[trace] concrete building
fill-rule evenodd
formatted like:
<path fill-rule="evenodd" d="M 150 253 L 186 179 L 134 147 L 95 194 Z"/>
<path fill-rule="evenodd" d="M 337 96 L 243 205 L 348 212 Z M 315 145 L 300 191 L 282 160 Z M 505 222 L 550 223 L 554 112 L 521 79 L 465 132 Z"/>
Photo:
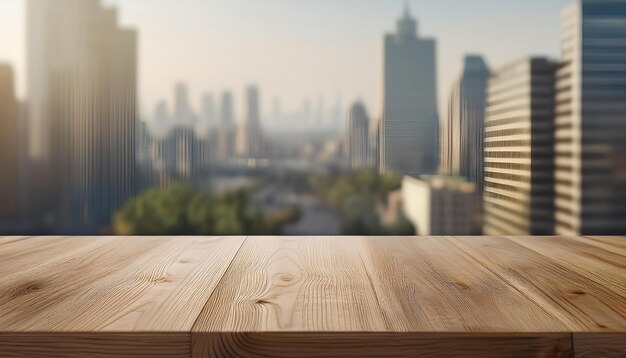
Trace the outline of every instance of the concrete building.
<path fill-rule="evenodd" d="M 449 101 L 447 119 L 442 121 L 441 152 L 441 166 L 440 171 L 445 175 L 460 176 L 475 184 L 479 193 L 482 193 L 483 183 L 483 172 L 484 130 L 486 95 L 487 87 L 490 76 L 490 72 L 483 58 L 476 55 L 467 55 L 465 59 L 461 76 L 454 86 Z"/>
<path fill-rule="evenodd" d="M 578 0 L 564 10 L 562 17 L 562 64 L 557 74 L 556 143 L 556 233 L 561 235 L 612 234 L 626 234 L 626 38 L 626 0 Z"/>
<path fill-rule="evenodd" d="M 402 18 L 398 21 L 396 33 L 386 35 L 384 40 L 383 99 L 383 113 L 381 127 L 380 158 L 380 170 L 414 175 L 433 174 L 437 171 L 439 160 L 439 142 L 437 107 L 436 52 L 434 40 L 418 37 L 416 21 L 411 16 L 407 8 Z"/>
<path fill-rule="evenodd" d="M 17 228 L 19 213 L 19 197 L 20 189 L 18 184 L 20 171 L 19 162 L 19 147 L 18 138 L 20 138 L 18 118 L 18 102 L 15 95 L 15 79 L 12 67 L 7 64 L 0 64 L 0 231 L 6 234 L 13 231 Z"/>
<path fill-rule="evenodd" d="M 402 198 L 405 216 L 412 222 L 416 229 L 418 235 L 475 235 L 480 234 L 480 198 L 473 183 L 468 182 L 459 177 L 427 176 L 421 180 L 406 175 L 402 183 Z"/>
<path fill-rule="evenodd" d="M 553 234 L 554 228 L 554 87 L 556 64 L 540 57 L 522 60 L 506 66 L 495 73 L 489 82 L 485 129 L 484 234 L 489 235 L 540 235 Z"/>
<path fill-rule="evenodd" d="M 362 169 L 371 167 L 369 136 L 370 136 L 369 123 L 369 118 L 364 104 L 360 101 L 353 104 L 350 109 L 346 127 L 346 140 L 345 145 L 349 168 L 353 169 Z"/>
<path fill-rule="evenodd" d="M 118 24 L 116 8 L 102 6 L 99 0 L 32 0 L 27 3 L 27 90 L 29 99 L 31 158 L 43 164 L 46 190 L 37 199 L 51 199 L 52 203 L 47 214 L 50 225 L 60 232 L 94 232 L 109 224 L 112 214 L 135 193 L 135 139 L 136 119 L 137 35 L 134 30 L 121 28 Z"/>

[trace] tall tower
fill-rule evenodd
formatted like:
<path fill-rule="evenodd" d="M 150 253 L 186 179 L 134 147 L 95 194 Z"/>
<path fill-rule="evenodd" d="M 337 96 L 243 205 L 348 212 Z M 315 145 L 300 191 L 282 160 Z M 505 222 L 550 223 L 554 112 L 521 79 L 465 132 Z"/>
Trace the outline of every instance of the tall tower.
<path fill-rule="evenodd" d="M 351 169 L 361 169 L 369 167 L 370 163 L 369 152 L 369 120 L 366 109 L 363 103 L 359 101 L 353 104 L 350 109 L 346 129 L 346 149 L 348 158 L 348 162 Z"/>
<path fill-rule="evenodd" d="M 195 124 L 195 117 L 191 108 L 188 91 L 187 85 L 183 83 L 177 83 L 175 87 L 175 113 L 174 115 L 175 125 L 180 125 L 188 127 L 193 127 Z"/>
<path fill-rule="evenodd" d="M 0 230 L 9 230 L 14 229 L 18 218 L 18 196 L 19 190 L 18 186 L 19 166 L 18 160 L 19 156 L 18 147 L 19 130 L 18 123 L 18 104 L 15 95 L 15 81 L 12 68 L 6 64 L 0 64 L 0 204 Z"/>
<path fill-rule="evenodd" d="M 218 133 L 218 156 L 221 161 L 226 161 L 232 158 L 235 152 L 236 127 L 234 121 L 234 115 L 233 98 L 231 92 L 224 92 L 221 99 L 220 118 Z"/>
<path fill-rule="evenodd" d="M 412 18 L 407 6 L 402 17 L 398 22 L 396 33 L 386 35 L 384 41 L 384 54 L 383 113 L 381 126 L 380 159 L 380 171 L 394 171 L 400 174 L 422 175 L 435 173 L 438 166 L 438 155 L 439 149 L 438 138 L 437 94 L 435 40 L 418 37 L 416 21 Z"/>
<path fill-rule="evenodd" d="M 463 70 L 460 78 L 454 86 L 449 100 L 447 120 L 442 121 L 441 152 L 441 170 L 443 174 L 463 177 L 476 186 L 478 192 L 482 194 L 483 182 L 483 151 L 486 92 L 490 74 L 489 70 L 483 58 L 476 55 L 469 55 L 465 57 Z"/>
<path fill-rule="evenodd" d="M 92 232 L 110 223 L 111 215 L 134 194 L 135 172 L 136 87 L 137 67 L 137 35 L 135 31 L 122 28 L 117 24 L 117 9 L 102 6 L 99 0 L 30 0 L 27 7 L 28 95 L 30 101 L 32 157 L 45 162 L 47 170 L 45 198 L 53 198 L 51 217 L 55 228 L 67 232 Z"/>
<path fill-rule="evenodd" d="M 256 86 L 249 86 L 246 91 L 245 117 L 245 121 L 242 127 L 242 131 L 241 154 L 247 157 L 257 157 L 261 156 L 263 138 L 262 140 L 262 130 L 260 120 L 260 108 L 259 91 Z"/>
<path fill-rule="evenodd" d="M 556 232 L 561 235 L 597 234 L 626 234 L 626 143 L 623 136 L 626 131 L 626 53 L 623 48 L 626 41 L 626 0 L 577 0 L 564 10 L 562 17 L 562 67 L 558 70 L 556 122 Z"/>

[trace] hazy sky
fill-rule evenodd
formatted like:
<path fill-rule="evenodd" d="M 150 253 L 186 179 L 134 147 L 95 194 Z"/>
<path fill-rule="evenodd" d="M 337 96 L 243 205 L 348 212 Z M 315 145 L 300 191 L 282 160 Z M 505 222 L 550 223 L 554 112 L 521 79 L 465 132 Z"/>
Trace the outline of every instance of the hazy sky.
<path fill-rule="evenodd" d="M 188 82 L 195 107 L 203 91 L 218 93 L 225 89 L 233 90 L 239 112 L 244 86 L 250 82 L 260 85 L 265 113 L 270 111 L 273 98 L 280 98 L 283 110 L 290 111 L 300 107 L 305 98 L 310 98 L 314 105 L 321 95 L 328 108 L 341 96 L 344 107 L 357 98 L 364 99 L 372 116 L 378 114 L 379 106 L 383 33 L 393 30 L 404 5 L 403 0 L 103 0 L 105 4 L 118 5 L 122 24 L 136 28 L 140 33 L 140 95 L 142 112 L 151 114 L 157 99 L 172 97 L 174 83 L 178 81 Z M 412 13 L 418 20 L 420 35 L 437 38 L 440 105 L 445 104 L 451 86 L 458 74 L 463 55 L 467 53 L 482 53 L 493 68 L 524 56 L 543 55 L 559 57 L 560 9 L 573 0 L 411 0 Z M 24 52 L 25 0 L 0 0 L 0 61 L 12 63 L 17 71 L 19 96 L 25 96 Z"/>

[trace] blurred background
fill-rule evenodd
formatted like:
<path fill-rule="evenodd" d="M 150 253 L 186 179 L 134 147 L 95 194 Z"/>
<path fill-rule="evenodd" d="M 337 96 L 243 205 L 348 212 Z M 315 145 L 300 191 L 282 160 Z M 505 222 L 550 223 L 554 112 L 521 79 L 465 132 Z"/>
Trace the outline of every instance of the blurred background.
<path fill-rule="evenodd" d="M 330 0 L 0 0 L 0 234 L 237 235 L 626 235 L 626 0 L 440 0 L 436 1 Z"/>

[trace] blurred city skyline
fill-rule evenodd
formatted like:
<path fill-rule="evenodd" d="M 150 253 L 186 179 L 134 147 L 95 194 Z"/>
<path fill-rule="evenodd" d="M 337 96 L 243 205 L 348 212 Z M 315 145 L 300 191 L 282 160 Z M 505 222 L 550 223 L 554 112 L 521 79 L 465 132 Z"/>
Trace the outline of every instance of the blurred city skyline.
<path fill-rule="evenodd" d="M 561 9 L 511 1 L 462 3 L 453 1 L 388 4 L 348 1 L 332 5 L 328 3 L 236 0 L 232 3 L 160 0 L 29 0 L 25 25 L 19 15 L 1 30 L 17 26 L 0 52 L 0 189 L 0 230 L 17 233 L 217 234 L 471 235 L 617 234 L 626 231 L 626 148 L 622 137 L 626 130 L 626 52 L 626 0 L 573 0 Z M 4 1 L 0 12 L 25 10 L 21 1 Z M 26 56 L 26 73 L 21 60 L 1 58 L 9 50 Z M 16 39 L 26 45 L 10 45 Z"/>
<path fill-rule="evenodd" d="M 382 34 L 393 30 L 393 24 L 405 5 L 404 1 L 351 0 L 345 1 L 297 1 L 273 0 L 257 2 L 247 0 L 209 1 L 186 0 L 182 1 L 151 0 L 149 6 L 142 0 L 105 0 L 103 4 L 117 7 L 122 25 L 139 30 L 139 105 L 142 119 L 150 119 L 159 100 L 166 99 L 172 105 L 172 88 L 179 82 L 187 83 L 193 107 L 200 110 L 202 93 L 209 92 L 216 96 L 226 89 L 235 95 L 236 120 L 243 119 L 243 91 L 250 84 L 257 84 L 263 93 L 261 107 L 264 115 L 273 111 L 276 102 L 283 111 L 301 110 L 307 101 L 315 107 L 320 101 L 329 110 L 340 100 L 344 111 L 356 99 L 362 100 L 375 119 L 379 116 L 381 108 L 380 87 Z M 529 54 L 541 54 L 559 58 L 559 21 L 561 9 L 569 0 L 540 1 L 484 0 L 470 2 L 457 0 L 429 1 L 408 1 L 417 20 L 420 36 L 437 38 L 438 103 L 440 114 L 444 115 L 447 96 L 461 69 L 465 53 L 482 53 L 488 60 L 490 66 L 497 67 Z M 0 61 L 10 63 L 15 67 L 18 98 L 25 98 L 25 0 L 0 0 L 0 32 L 3 36 L 3 43 L 0 47 Z"/>

